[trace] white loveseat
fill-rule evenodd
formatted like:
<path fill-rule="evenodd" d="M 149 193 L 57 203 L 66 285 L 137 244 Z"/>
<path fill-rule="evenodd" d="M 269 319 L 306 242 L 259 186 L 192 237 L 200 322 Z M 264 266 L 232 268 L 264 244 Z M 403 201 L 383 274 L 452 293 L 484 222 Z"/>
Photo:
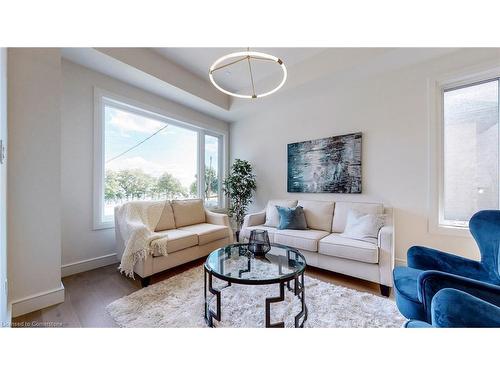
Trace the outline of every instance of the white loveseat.
<path fill-rule="evenodd" d="M 148 202 L 148 216 L 160 218 L 154 232 L 162 234 L 162 238 L 154 240 L 151 246 L 152 255 L 135 263 L 134 273 L 141 277 L 142 286 L 148 285 L 152 275 L 185 263 L 204 257 L 217 248 L 225 246 L 233 242 L 233 232 L 227 215 L 211 212 L 205 209 L 201 200 L 194 199 L 188 200 L 156 201 Z M 115 227 L 117 251 L 117 257 L 121 260 L 125 247 L 124 240 L 120 232 L 118 207 L 115 207 Z M 166 241 L 167 256 L 155 253 L 153 246 L 155 241 Z"/>
<path fill-rule="evenodd" d="M 268 202 L 266 210 L 246 216 L 240 233 L 241 241 L 248 241 L 252 229 L 267 229 L 271 242 L 291 246 L 298 249 L 305 257 L 308 265 L 352 276 L 380 284 L 381 294 L 388 296 L 393 283 L 392 278 L 392 270 L 394 266 L 394 244 L 393 213 L 391 208 L 384 208 L 382 204 L 372 203 L 339 202 L 327 201 L 296 200 L 274 200 Z M 348 213 L 350 209 L 369 214 L 386 214 L 385 224 L 379 232 L 377 241 L 374 243 L 338 236 L 344 231 Z M 277 230 L 278 223 L 277 210 L 272 210 L 276 205 L 288 207 L 294 207 L 298 205 L 303 206 L 308 230 Z M 266 217 L 266 211 L 274 217 Z"/>

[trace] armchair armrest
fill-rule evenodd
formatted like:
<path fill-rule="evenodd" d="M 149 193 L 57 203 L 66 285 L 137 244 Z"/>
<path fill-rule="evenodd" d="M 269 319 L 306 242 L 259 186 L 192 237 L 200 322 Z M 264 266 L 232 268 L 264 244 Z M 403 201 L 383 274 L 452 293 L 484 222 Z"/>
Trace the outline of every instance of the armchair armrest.
<path fill-rule="evenodd" d="M 379 272 L 380 284 L 392 287 L 393 283 L 392 276 L 392 271 L 394 267 L 394 228 L 392 225 L 388 225 L 381 228 L 378 234 L 379 260 Z"/>
<path fill-rule="evenodd" d="M 251 214 L 247 214 L 244 219 L 244 224 L 243 222 L 242 228 L 244 228 L 252 226 L 261 225 L 265 223 L 266 216 L 266 212 L 264 209 L 263 211 Z"/>
<path fill-rule="evenodd" d="M 407 262 L 409 267 L 424 270 L 433 270 L 445 272 L 470 278 L 479 280 L 488 281 L 489 278 L 481 263 L 470 259 L 447 253 L 426 247 L 420 246 L 413 246 L 408 250 L 407 257 Z"/>
<path fill-rule="evenodd" d="M 218 213 L 212 212 L 206 209 L 205 208 L 205 212 L 206 222 L 210 224 L 227 226 L 228 228 L 230 243 L 233 243 L 233 232 L 232 228 L 230 224 L 229 218 L 227 214 Z"/>
<path fill-rule="evenodd" d="M 442 271 L 425 271 L 420 274 L 417 280 L 418 299 L 423 303 L 426 313 L 428 322 L 431 322 L 431 309 L 433 297 L 441 290 L 447 288 L 451 288 L 462 291 L 495 305 L 500 307 L 500 286 L 495 285 L 443 272 Z"/>
<path fill-rule="evenodd" d="M 463 328 L 474 327 L 500 327 L 500 307 L 490 303 L 459 290 L 446 288 L 439 291 L 434 297 L 432 301 L 432 326 L 437 327 Z"/>

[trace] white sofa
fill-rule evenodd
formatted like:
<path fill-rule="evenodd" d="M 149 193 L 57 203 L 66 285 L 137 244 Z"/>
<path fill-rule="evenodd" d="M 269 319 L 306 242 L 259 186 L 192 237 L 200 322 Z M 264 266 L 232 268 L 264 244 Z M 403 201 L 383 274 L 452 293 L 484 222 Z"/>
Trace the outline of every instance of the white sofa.
<path fill-rule="evenodd" d="M 271 242 L 291 246 L 298 249 L 305 257 L 308 265 L 352 276 L 380 284 L 380 290 L 383 295 L 388 296 L 393 283 L 392 278 L 392 270 L 394 266 L 394 244 L 393 213 L 391 208 L 384 208 L 382 204 L 371 203 L 340 202 L 301 200 L 274 200 L 268 202 L 266 210 L 246 216 L 240 234 L 240 240 L 248 241 L 252 229 L 267 229 Z M 377 243 L 373 243 L 339 236 L 344 230 L 348 213 L 351 208 L 364 213 L 373 213 L 386 214 L 385 226 L 379 231 Z M 290 207 L 303 206 L 308 230 L 277 230 L 279 219 L 275 205 Z"/>
<path fill-rule="evenodd" d="M 156 233 L 162 233 L 163 237 L 154 241 L 167 241 L 167 257 L 155 253 L 143 260 L 138 261 L 134 268 L 134 273 L 141 277 L 142 286 L 149 285 L 151 275 L 197 259 L 204 257 L 217 248 L 225 246 L 233 242 L 233 232 L 227 215 L 210 212 L 204 208 L 202 200 L 194 199 L 190 200 L 154 201 L 148 203 L 148 214 L 154 215 L 160 219 L 155 229 Z M 125 246 L 119 227 L 118 207 L 115 207 L 115 227 L 117 251 L 117 258 L 121 259 Z"/>

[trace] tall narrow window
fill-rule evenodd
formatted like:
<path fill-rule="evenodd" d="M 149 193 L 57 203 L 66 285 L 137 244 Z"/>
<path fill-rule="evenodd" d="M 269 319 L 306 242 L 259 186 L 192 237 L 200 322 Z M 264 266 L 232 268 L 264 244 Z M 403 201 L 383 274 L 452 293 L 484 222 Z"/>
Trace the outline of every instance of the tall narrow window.
<path fill-rule="evenodd" d="M 443 94 L 444 125 L 443 162 L 444 167 L 442 200 L 441 224 L 451 226 L 467 226 L 472 215 L 481 209 L 499 209 L 499 79 L 488 81 L 445 90 Z"/>
<path fill-rule="evenodd" d="M 204 197 L 207 207 L 211 207 L 216 208 L 220 207 L 220 198 L 221 186 L 219 161 L 220 163 L 220 138 L 218 137 L 206 134 L 205 137 L 205 182 Z"/>

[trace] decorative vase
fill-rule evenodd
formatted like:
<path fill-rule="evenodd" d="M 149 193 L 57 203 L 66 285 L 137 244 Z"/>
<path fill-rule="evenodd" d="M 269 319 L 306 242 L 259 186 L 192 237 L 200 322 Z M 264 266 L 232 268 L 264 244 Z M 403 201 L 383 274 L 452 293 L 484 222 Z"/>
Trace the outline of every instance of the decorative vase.
<path fill-rule="evenodd" d="M 248 245 L 248 249 L 255 255 L 264 255 L 269 252 L 271 248 L 268 234 L 269 233 L 265 230 L 256 229 L 251 231 Z"/>

